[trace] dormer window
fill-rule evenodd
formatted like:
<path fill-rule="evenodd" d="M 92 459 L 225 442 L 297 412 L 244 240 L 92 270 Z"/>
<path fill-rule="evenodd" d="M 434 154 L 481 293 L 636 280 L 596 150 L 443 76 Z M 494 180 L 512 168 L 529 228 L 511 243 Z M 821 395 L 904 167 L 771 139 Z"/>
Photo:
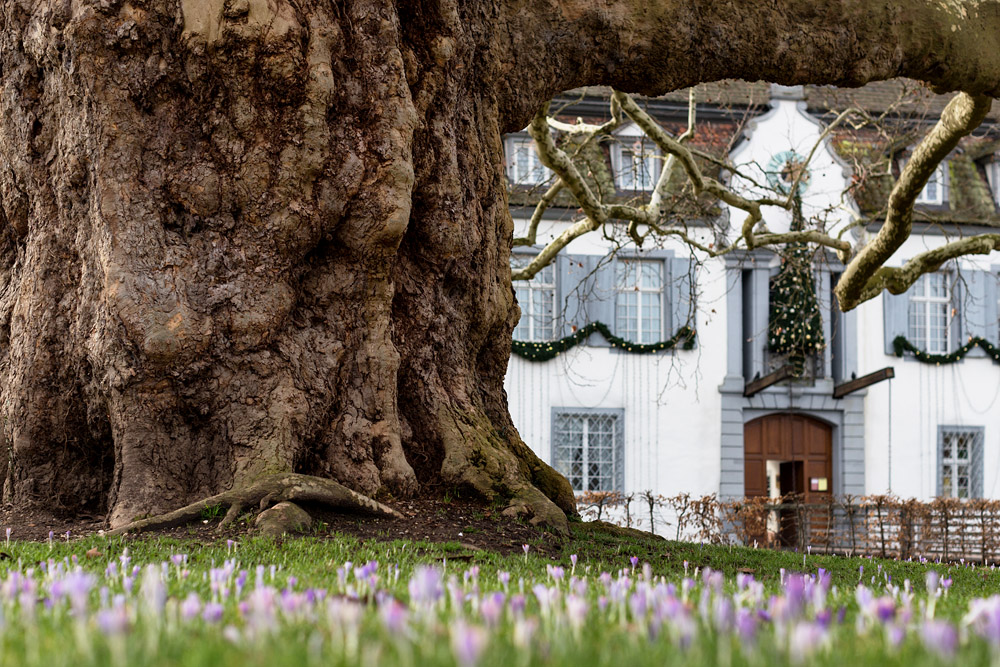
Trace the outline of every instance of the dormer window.
<path fill-rule="evenodd" d="M 636 135 L 624 132 L 617 136 L 617 141 L 612 146 L 611 152 L 612 164 L 617 189 L 625 191 L 652 191 L 660 174 L 661 159 L 657 148 L 653 142 L 643 135 Z"/>
<path fill-rule="evenodd" d="M 916 204 L 934 205 L 941 205 L 944 201 L 944 176 L 945 162 L 942 162 L 936 167 L 934 172 L 923 189 L 917 197 L 915 201 Z"/>
<path fill-rule="evenodd" d="M 505 148 L 507 164 L 507 175 L 509 183 L 516 186 L 534 186 L 546 182 L 551 176 L 551 171 L 542 164 L 533 141 L 529 136 L 512 136 L 505 139 Z"/>
<path fill-rule="evenodd" d="M 1000 156 L 994 156 L 993 160 L 985 164 L 985 169 L 992 196 L 993 196 L 994 202 L 1000 205 Z"/>
<path fill-rule="evenodd" d="M 937 166 L 925 185 L 914 201 L 915 205 L 940 206 L 945 203 L 946 178 L 947 159 L 937 165 Z M 900 172 L 904 168 L 908 159 L 900 160 L 899 166 Z"/>

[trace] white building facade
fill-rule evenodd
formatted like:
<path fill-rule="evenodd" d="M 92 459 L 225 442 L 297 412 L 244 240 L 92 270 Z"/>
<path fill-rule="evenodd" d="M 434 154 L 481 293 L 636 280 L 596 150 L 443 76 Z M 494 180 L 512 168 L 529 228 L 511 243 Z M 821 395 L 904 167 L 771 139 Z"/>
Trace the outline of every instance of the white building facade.
<path fill-rule="evenodd" d="M 891 493 L 921 499 L 943 496 L 1000 498 L 1000 362 L 978 346 L 956 363 L 927 363 L 908 351 L 897 357 L 894 342 L 901 336 L 928 354 L 950 354 L 975 337 L 999 345 L 998 284 L 1000 253 L 962 259 L 923 279 L 903 296 L 882 295 L 845 314 L 833 307 L 832 288 L 843 268 L 834 257 L 820 255 L 813 270 L 826 344 L 803 378 L 791 378 L 751 393 L 747 386 L 781 366 L 768 351 L 769 283 L 781 259 L 771 251 L 737 252 L 715 259 L 693 258 L 687 245 L 668 241 L 652 249 L 612 243 L 598 232 L 574 240 L 553 265 L 528 282 L 515 284 L 523 315 L 514 340 L 538 342 L 559 339 L 593 322 L 605 323 L 613 335 L 633 345 L 667 341 L 686 325 L 696 330 L 695 345 L 641 354 L 610 343 L 601 333 L 545 362 L 512 355 L 506 380 L 510 411 L 522 438 L 544 459 L 566 475 L 577 491 L 707 495 L 729 498 L 794 491 L 815 499 L 828 495 Z M 801 180 L 802 212 L 807 219 L 822 219 L 828 232 L 859 243 L 877 231 L 878 221 L 859 209 L 850 192 L 854 171 L 799 88 L 772 87 L 769 105 L 747 124 L 729 158 L 749 179 L 732 178 L 732 187 L 753 194 L 753 182 L 780 185 L 788 159 L 809 156 L 807 177 Z M 957 235 L 988 231 L 993 221 L 915 224 L 913 235 L 887 264 L 894 266 Z M 638 144 L 623 142 L 630 150 L 608 149 L 611 171 L 632 170 L 614 182 L 643 189 L 659 165 L 645 161 Z M 515 248 L 513 264 L 526 261 L 573 220 L 574 209 L 553 208 L 538 228 L 538 246 Z M 948 209 L 950 172 L 947 165 L 921 196 L 926 207 Z M 835 398 L 835 387 L 888 367 L 896 376 Z M 765 221 L 770 231 L 785 231 L 790 215 L 772 207 Z M 531 208 L 512 207 L 516 237 L 526 233 Z M 692 222 L 691 233 L 707 244 L 718 241 L 709 227 Z M 744 213 L 722 210 L 733 234 L 738 234 Z M 987 189 L 994 162 L 977 164 Z"/>

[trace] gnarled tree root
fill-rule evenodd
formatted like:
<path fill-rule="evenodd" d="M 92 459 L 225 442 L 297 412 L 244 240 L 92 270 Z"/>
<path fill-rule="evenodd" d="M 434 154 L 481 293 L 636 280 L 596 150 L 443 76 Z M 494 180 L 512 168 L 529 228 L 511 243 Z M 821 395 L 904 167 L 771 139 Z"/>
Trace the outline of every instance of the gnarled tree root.
<path fill-rule="evenodd" d="M 313 503 L 347 511 L 389 518 L 402 518 L 401 514 L 387 506 L 331 480 L 302 474 L 287 473 L 267 477 L 247 487 L 235 489 L 209 497 L 165 514 L 137 520 L 109 531 L 108 535 L 116 535 L 171 528 L 199 520 L 206 509 L 221 506 L 229 509 L 220 526 L 230 525 L 246 508 L 265 509 L 269 506 L 282 501 L 292 501 L 302 503 Z"/>

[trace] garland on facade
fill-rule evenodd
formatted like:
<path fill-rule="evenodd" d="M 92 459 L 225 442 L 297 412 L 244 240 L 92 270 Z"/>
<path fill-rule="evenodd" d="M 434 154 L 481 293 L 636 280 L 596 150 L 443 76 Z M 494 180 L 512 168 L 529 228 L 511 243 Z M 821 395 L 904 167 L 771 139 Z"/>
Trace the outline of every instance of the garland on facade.
<path fill-rule="evenodd" d="M 1000 349 L 985 339 L 978 337 L 971 338 L 968 342 L 956 350 L 947 354 L 933 354 L 920 350 L 904 336 L 900 335 L 893 340 L 893 348 L 897 357 L 902 357 L 905 352 L 911 352 L 917 360 L 925 363 L 938 365 L 955 363 L 964 358 L 973 348 L 977 346 L 984 350 L 995 362 L 1000 362 Z"/>
<path fill-rule="evenodd" d="M 692 327 L 682 326 L 669 340 L 646 344 L 631 342 L 612 334 L 608 326 L 601 322 L 595 321 L 579 329 L 570 335 L 553 341 L 533 342 L 512 341 L 512 353 L 531 361 L 547 361 L 582 343 L 593 333 L 600 333 L 613 347 L 620 348 L 629 353 L 646 354 L 669 350 L 681 345 L 682 349 L 689 350 L 695 346 L 696 332 Z"/>
<path fill-rule="evenodd" d="M 780 270 L 770 283 L 768 348 L 774 354 L 786 354 L 797 376 L 802 375 L 806 358 L 825 347 L 819 306 L 816 294 L 811 253 L 807 244 L 801 242 L 788 244 L 786 254 L 782 257 Z M 795 196 L 791 231 L 801 231 L 804 227 L 800 198 Z"/>

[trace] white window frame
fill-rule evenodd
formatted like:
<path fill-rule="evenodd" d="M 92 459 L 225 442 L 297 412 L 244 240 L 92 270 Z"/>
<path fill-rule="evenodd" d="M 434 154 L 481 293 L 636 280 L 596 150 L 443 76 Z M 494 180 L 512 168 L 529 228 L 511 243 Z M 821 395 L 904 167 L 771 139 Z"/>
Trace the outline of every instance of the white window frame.
<path fill-rule="evenodd" d="M 951 275 L 946 272 L 937 272 L 922 275 L 908 290 L 907 331 L 907 338 L 918 348 L 933 354 L 948 353 L 953 323 L 951 313 L 953 305 Z M 945 326 L 942 340 L 931 335 L 931 323 L 935 310 L 944 307 Z M 945 289 L 945 296 L 934 296 L 930 294 L 930 276 L 941 276 Z M 914 310 L 923 310 L 923 333 L 918 332 L 914 325 Z"/>
<path fill-rule="evenodd" d="M 615 301 L 615 334 L 633 343 L 655 343 L 664 340 L 666 305 L 664 295 L 668 280 L 665 262 L 661 259 L 631 258 L 616 258 L 614 269 L 614 276 L 616 296 Z M 642 286 L 642 268 L 631 269 L 638 279 L 636 283 L 623 284 L 620 273 L 624 265 L 630 264 L 639 267 L 646 265 L 655 266 L 659 269 L 660 283 L 658 288 Z M 659 312 L 658 327 L 655 332 L 645 330 L 642 324 L 650 319 L 644 316 L 647 306 L 643 298 L 644 294 L 655 294 Z M 635 330 L 627 325 L 628 317 L 621 314 L 621 307 L 631 305 L 623 303 L 626 297 L 635 294 Z"/>
<path fill-rule="evenodd" d="M 654 189 L 659 178 L 662 162 L 658 148 L 646 135 L 621 134 L 616 136 L 616 141 L 612 144 L 611 153 L 615 184 L 618 190 L 629 192 L 650 192 Z M 638 164 L 643 164 L 649 176 L 648 183 L 636 183 L 637 171 L 634 167 Z M 639 149 L 640 160 L 634 157 L 635 148 Z"/>
<path fill-rule="evenodd" d="M 611 491 L 624 492 L 624 409 L 615 409 L 552 408 L 552 466 L 569 480 L 575 493 Z M 599 484 L 597 488 L 590 488 L 595 476 L 590 475 L 591 438 L 592 420 L 610 418 L 612 426 L 610 447 L 611 445 L 612 468 L 608 484 Z M 560 448 L 564 449 L 573 448 L 573 444 L 561 444 L 559 436 L 570 432 L 559 430 L 560 418 L 574 418 L 581 418 L 583 422 L 581 435 L 580 454 L 581 474 L 575 476 L 572 472 L 573 457 L 563 458 Z M 596 479 L 608 478 L 608 476 L 597 474 Z M 573 483 L 579 477 L 579 484 Z"/>
<path fill-rule="evenodd" d="M 939 426 L 938 463 L 937 467 L 938 483 L 938 496 L 960 498 L 965 499 L 982 497 L 983 493 L 982 485 L 984 428 L 964 426 Z M 967 455 L 964 459 L 957 457 L 959 438 L 966 438 L 966 449 Z M 964 465 L 966 483 L 965 490 L 966 495 L 962 495 L 960 480 L 963 476 L 959 473 Z M 945 441 L 951 439 L 947 448 Z"/>
<path fill-rule="evenodd" d="M 506 137 L 504 142 L 506 163 L 506 172 L 509 183 L 516 186 L 535 186 L 546 182 L 552 177 L 552 172 L 546 167 L 542 163 L 533 139 L 529 136 L 519 134 Z M 526 173 L 521 173 L 521 167 L 517 157 L 523 151 L 527 157 Z"/>
<path fill-rule="evenodd" d="M 936 167 L 928 181 L 917 196 L 913 203 L 920 205 L 924 205 L 939 206 L 945 203 L 944 195 L 946 183 L 946 174 L 945 170 L 948 164 L 948 160 L 942 160 Z M 905 168 L 908 158 L 900 161 L 899 167 L 901 172 Z M 934 197 L 929 193 L 929 189 L 933 183 L 934 187 Z"/>
<path fill-rule="evenodd" d="M 1000 156 L 995 156 L 992 160 L 985 165 L 985 169 L 992 196 L 995 204 L 1000 206 Z"/>
<path fill-rule="evenodd" d="M 557 279 L 556 262 L 553 261 L 528 281 L 520 280 L 515 282 L 514 287 L 521 310 L 521 317 L 513 333 L 513 340 L 525 342 L 539 342 L 557 339 Z M 540 321 L 535 309 L 539 302 L 548 299 L 551 315 L 549 323 Z M 512 268 L 520 268 L 528 264 L 535 258 L 529 255 L 514 253 L 511 257 Z"/>

